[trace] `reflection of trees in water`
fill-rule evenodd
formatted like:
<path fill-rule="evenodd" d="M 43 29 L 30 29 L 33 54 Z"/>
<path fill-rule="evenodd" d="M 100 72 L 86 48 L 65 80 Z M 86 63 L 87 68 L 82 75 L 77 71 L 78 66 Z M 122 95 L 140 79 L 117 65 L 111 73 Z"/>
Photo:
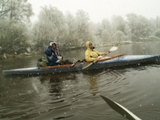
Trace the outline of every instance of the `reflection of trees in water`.
<path fill-rule="evenodd" d="M 50 88 L 48 90 L 50 91 L 48 91 L 51 95 L 56 96 L 62 96 L 62 92 L 63 92 L 62 90 L 64 86 L 63 85 L 63 81 L 69 80 L 73 79 L 71 80 L 75 80 L 76 77 L 75 74 L 66 74 L 68 73 L 64 74 L 54 75 L 42 76 L 40 79 L 41 83 L 45 85 L 45 87 L 46 87 Z"/>
<path fill-rule="evenodd" d="M 69 59 L 72 61 L 76 60 L 74 59 L 79 60 L 83 60 L 84 58 L 84 53 L 86 49 L 87 48 L 80 48 L 82 49 L 69 50 L 65 51 L 67 50 L 63 51 L 65 50 L 61 51 L 61 55 L 62 54 L 64 58 Z M 77 54 L 78 52 L 78 56 Z"/>
<path fill-rule="evenodd" d="M 88 77 L 89 89 L 92 95 L 95 96 L 98 92 L 99 94 L 98 88 L 99 86 L 98 81 L 99 83 L 99 79 L 98 79 L 100 74 L 104 72 L 101 72 L 104 70 L 94 70 L 96 71 L 89 72 L 86 74 Z"/>
<path fill-rule="evenodd" d="M 160 42 L 152 41 L 148 41 L 144 42 L 138 42 L 127 46 L 130 46 L 130 48 L 126 49 L 127 51 L 130 50 L 133 52 L 131 53 L 135 55 L 138 54 L 146 54 L 144 55 L 151 54 L 157 54 L 158 49 L 157 51 L 159 45 L 157 44 Z"/>
<path fill-rule="evenodd" d="M 114 52 L 109 54 L 109 55 L 114 54 L 114 55 L 117 54 L 124 53 L 126 55 L 140 55 L 145 54 L 143 55 L 150 54 L 157 54 L 158 49 L 159 51 L 159 46 L 160 42 L 154 41 L 148 41 L 144 42 L 145 41 L 141 42 L 135 42 L 131 44 L 120 45 L 118 46 L 118 50 Z"/>
<path fill-rule="evenodd" d="M 98 92 L 99 94 L 98 87 L 98 82 L 96 77 L 89 76 L 91 77 L 89 77 L 89 81 L 90 87 L 89 88 L 91 92 L 91 95 L 92 93 L 94 97 Z"/>
<path fill-rule="evenodd" d="M 94 96 L 98 93 L 99 93 L 98 89 L 99 85 L 98 86 L 99 78 L 99 74 L 103 71 L 96 71 L 98 70 L 85 74 L 85 73 L 79 74 L 64 74 L 56 75 L 42 76 L 40 80 L 44 87 L 46 87 L 46 91 L 47 89 L 50 96 L 55 96 L 55 98 L 52 97 L 52 99 L 54 99 L 61 98 L 65 96 L 65 97 L 69 96 L 68 97 L 76 96 L 80 94 L 83 94 L 86 90 Z M 85 78 L 84 76 L 85 75 Z"/>
<path fill-rule="evenodd" d="M 34 60 L 32 60 L 34 59 L 30 57 L 26 57 L 22 56 L 24 57 L 15 57 L 14 59 L 10 58 L 6 58 L 5 60 L 1 60 L 1 65 L 2 65 L 1 69 L 3 70 L 6 69 L 21 68 L 26 67 L 27 65 L 27 67 L 31 65 Z M 35 64 L 34 65 L 35 67 Z"/>
<path fill-rule="evenodd" d="M 52 93 L 56 96 L 60 96 L 61 94 L 62 89 L 63 85 L 62 87 L 62 83 L 61 79 L 51 77 L 49 82 L 50 86 L 50 91 L 48 92 Z M 55 93 L 56 94 L 54 94 L 54 93 Z"/>

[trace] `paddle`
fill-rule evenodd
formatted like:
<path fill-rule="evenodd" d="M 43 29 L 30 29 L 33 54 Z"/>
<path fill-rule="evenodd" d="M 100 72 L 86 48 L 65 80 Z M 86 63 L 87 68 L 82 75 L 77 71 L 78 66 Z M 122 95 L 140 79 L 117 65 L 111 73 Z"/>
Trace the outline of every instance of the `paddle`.
<path fill-rule="evenodd" d="M 111 108 L 116 111 L 124 117 L 128 119 L 129 120 L 142 120 L 126 108 L 118 103 L 111 100 L 101 95 L 100 95 L 104 100 L 105 101 L 106 101 Z"/>
<path fill-rule="evenodd" d="M 98 59 L 97 59 L 92 62 L 83 67 L 82 70 L 85 70 L 86 69 L 98 61 Z M 113 47 L 112 46 L 108 52 L 109 53 L 112 51 L 114 51 L 118 49 L 118 47 L 114 46 Z"/>
<path fill-rule="evenodd" d="M 71 67 L 75 66 L 76 64 L 77 63 L 81 61 L 79 60 L 76 61 L 72 63 L 74 64 L 71 64 Z"/>

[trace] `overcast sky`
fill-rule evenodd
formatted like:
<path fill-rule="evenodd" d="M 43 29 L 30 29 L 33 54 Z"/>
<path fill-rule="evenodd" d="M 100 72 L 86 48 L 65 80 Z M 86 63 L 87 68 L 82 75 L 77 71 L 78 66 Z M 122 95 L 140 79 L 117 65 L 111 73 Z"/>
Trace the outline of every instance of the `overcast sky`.
<path fill-rule="evenodd" d="M 156 16 L 160 16 L 160 0 L 28 0 L 28 2 L 32 4 L 33 11 L 35 14 L 35 16 L 31 18 L 33 19 L 31 20 L 35 20 L 37 16 L 41 9 L 40 8 L 41 6 L 50 5 L 57 8 L 65 14 L 66 12 L 67 11 L 68 11 L 74 15 L 77 11 L 77 10 L 81 9 L 90 15 L 89 16 L 90 20 L 94 22 L 100 22 L 103 18 L 107 18 L 109 19 L 114 15 L 119 15 L 125 18 L 125 15 L 129 13 L 134 13 L 138 15 L 142 15 L 147 18 L 156 18 Z"/>

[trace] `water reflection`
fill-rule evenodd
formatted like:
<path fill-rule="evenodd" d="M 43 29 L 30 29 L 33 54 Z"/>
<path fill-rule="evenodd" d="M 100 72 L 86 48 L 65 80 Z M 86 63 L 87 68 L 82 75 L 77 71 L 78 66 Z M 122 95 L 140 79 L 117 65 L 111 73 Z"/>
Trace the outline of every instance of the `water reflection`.
<path fill-rule="evenodd" d="M 110 98 L 116 101 L 124 106 L 130 110 L 138 116 L 143 119 L 159 119 L 159 113 L 160 107 L 159 101 L 160 83 L 159 79 L 160 67 L 159 65 L 148 65 L 146 66 L 139 66 L 131 68 L 110 69 L 97 71 L 93 71 L 86 73 L 74 73 L 54 75 L 37 76 L 23 77 L 4 77 L 1 73 L 0 76 L 0 119 L 5 120 L 5 119 L 16 120 L 26 120 L 36 118 L 39 120 L 68 119 L 71 120 L 81 119 L 86 120 L 90 119 L 93 120 L 103 119 L 116 120 L 125 120 L 119 116 L 116 112 L 112 111 L 104 102 L 98 95 L 101 94 Z M 130 54 L 159 54 L 159 43 L 153 43 L 140 43 L 128 45 L 120 45 L 118 50 L 114 52 L 108 55 L 113 55 L 121 53 Z M 36 65 L 37 58 L 19 58 L 12 60 L 8 59 L 1 61 L 0 70 L 7 69 L 22 67 L 32 67 Z M 76 50 L 74 51 L 70 51 L 68 55 L 64 52 L 68 57 L 72 58 L 78 56 L 74 59 L 80 59 L 84 57 L 83 51 Z M 98 48 L 98 50 L 102 49 L 102 51 L 108 50 L 108 48 Z M 18 60 L 23 62 L 17 62 Z"/>
<path fill-rule="evenodd" d="M 21 78 L 21 77 L 8 80 L 7 84 L 15 82 L 12 88 L 16 88 L 15 92 L 20 91 L 20 98 L 22 102 L 18 104 L 16 101 L 12 101 L 12 109 L 8 107 L 7 110 L 8 114 L 2 116 L 5 118 L 8 116 L 13 116 L 18 117 L 17 120 L 31 118 L 36 118 L 38 120 L 68 119 L 72 120 L 80 118 L 87 120 L 89 117 L 93 119 L 107 118 L 109 112 L 110 119 L 117 119 L 112 115 L 117 113 L 110 113 L 111 108 L 108 108 L 99 97 L 99 92 L 105 96 L 109 96 L 107 97 L 112 98 L 118 102 L 131 110 L 141 117 L 136 111 L 137 106 L 143 108 L 144 104 L 142 104 L 144 99 L 142 95 L 144 93 L 146 94 L 147 89 L 144 88 L 142 84 L 147 85 L 145 81 L 141 81 L 142 79 L 146 79 L 144 75 L 146 73 L 151 73 L 151 71 L 148 71 L 149 66 L 146 67 L 133 68 L 114 70 L 106 70 L 94 71 L 86 73 L 73 73 L 69 74 L 49 75 L 44 76 L 34 77 Z M 2 105 L 0 114 L 2 114 L 6 108 Z M 147 98 L 153 95 L 150 94 L 145 95 L 145 99 L 149 99 Z M 103 114 L 97 111 L 99 110 L 103 110 Z M 15 99 L 14 94 L 11 99 Z M 20 107 L 16 109 L 15 105 Z M 156 80 L 158 83 L 158 75 Z M 149 79 L 148 82 L 153 83 Z M 138 99 L 138 106 L 136 102 L 136 101 Z M 149 101 L 152 101 L 151 97 Z M 149 102 L 145 102 L 146 105 Z M 158 109 L 157 107 L 153 110 Z M 22 113 L 22 108 L 24 109 Z M 158 84 L 155 85 L 158 87 Z M 153 87 L 150 88 L 154 89 Z M 37 118 L 35 117 L 40 116 Z M 18 113 L 15 112 L 18 111 Z M 21 116 L 18 115 L 21 114 Z"/>
<path fill-rule="evenodd" d="M 89 71 L 84 73 L 85 75 L 86 80 L 88 85 L 88 88 L 92 96 L 96 96 L 100 91 L 99 92 L 100 83 L 99 85 L 100 81 L 99 77 L 101 73 L 102 75 L 104 70 L 91 70 L 93 71 Z"/>
<path fill-rule="evenodd" d="M 66 74 L 57 75 L 41 76 L 39 79 L 40 82 L 42 86 L 43 86 L 48 90 L 48 94 L 46 90 L 45 92 L 49 97 L 45 96 L 48 98 L 50 98 L 50 100 L 46 100 L 49 102 L 45 102 L 45 103 L 48 108 L 47 104 L 49 104 L 49 106 L 54 106 L 54 107 L 49 109 L 49 111 L 42 115 L 40 115 L 37 119 L 36 117 L 37 120 L 50 119 L 59 119 L 70 118 L 75 119 L 77 112 L 77 110 L 80 111 L 86 108 L 90 107 L 94 105 L 94 102 L 91 100 L 87 100 L 92 96 L 96 96 L 98 92 L 99 94 L 98 87 L 99 87 L 98 82 L 99 81 L 98 77 L 100 74 L 100 72 L 95 72 L 94 76 L 92 72 L 89 73 L 81 74 L 82 73 Z M 43 93 L 38 93 L 41 94 Z"/>
<path fill-rule="evenodd" d="M 96 77 L 92 77 L 92 75 L 89 80 L 90 87 L 89 88 L 91 91 L 91 93 L 94 97 L 98 92 L 99 94 L 98 87 L 98 82 Z"/>
<path fill-rule="evenodd" d="M 76 75 L 75 74 L 63 73 L 64 74 L 54 75 L 41 76 L 40 79 L 41 85 L 42 83 L 45 87 L 49 87 L 49 91 L 47 92 L 52 93 L 49 95 L 53 95 L 57 97 L 61 97 L 62 95 L 64 85 L 63 87 L 63 81 L 71 80 L 75 80 L 76 79 Z"/>

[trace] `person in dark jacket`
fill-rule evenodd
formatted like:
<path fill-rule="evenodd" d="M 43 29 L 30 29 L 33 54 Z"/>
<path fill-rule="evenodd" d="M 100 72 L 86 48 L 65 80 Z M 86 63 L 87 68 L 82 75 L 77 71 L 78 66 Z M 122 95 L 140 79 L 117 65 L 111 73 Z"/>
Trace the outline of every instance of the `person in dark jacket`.
<path fill-rule="evenodd" d="M 45 53 L 47 57 L 48 62 L 48 66 L 53 66 L 61 62 L 63 58 L 59 53 L 57 47 L 56 43 L 52 40 L 49 42 L 49 45 L 47 49 L 46 48 Z"/>
<path fill-rule="evenodd" d="M 51 66 L 53 66 L 59 64 L 74 64 L 74 62 L 71 62 L 71 61 L 67 59 L 68 60 L 63 60 L 63 58 L 61 54 L 59 52 L 57 48 L 57 46 L 56 41 L 55 43 L 52 39 L 49 43 L 49 45 L 47 49 L 46 48 L 45 53 L 47 57 L 48 64 L 46 65 Z"/>

